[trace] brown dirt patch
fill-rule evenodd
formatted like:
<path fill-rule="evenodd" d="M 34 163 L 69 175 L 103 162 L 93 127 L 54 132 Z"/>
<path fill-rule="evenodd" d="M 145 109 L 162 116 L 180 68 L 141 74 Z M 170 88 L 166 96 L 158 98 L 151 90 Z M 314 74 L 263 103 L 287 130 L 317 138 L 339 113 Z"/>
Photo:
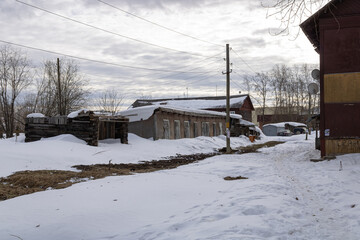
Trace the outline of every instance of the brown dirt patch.
<path fill-rule="evenodd" d="M 236 177 L 226 176 L 228 177 L 224 177 L 224 180 L 230 181 L 232 180 L 236 180 L 249 179 L 246 177 L 238 176 Z"/>
<path fill-rule="evenodd" d="M 78 170 L 78 172 L 72 171 L 48 170 L 26 171 L 17 172 L 7 177 L 0 178 L 0 201 L 31 193 L 42 191 L 49 189 L 60 189 L 68 187 L 73 184 L 85 181 L 103 178 L 108 176 L 127 175 L 135 173 L 141 173 L 150 172 L 167 169 L 172 169 L 182 165 L 193 163 L 222 153 L 221 149 L 219 152 L 205 154 L 179 155 L 173 156 L 163 160 L 146 161 L 135 164 L 112 164 L 111 162 L 108 164 L 82 165 L 72 166 Z M 233 152 L 238 154 L 254 152 L 263 147 L 271 147 L 284 142 L 268 142 L 263 144 L 256 144 L 232 150 Z M 245 179 L 246 178 L 228 177 L 226 180 Z"/>
<path fill-rule="evenodd" d="M 135 173 L 142 173 L 175 168 L 179 166 L 188 164 L 208 158 L 216 155 L 219 153 L 208 153 L 210 154 L 178 155 L 177 155 L 164 160 L 152 161 L 147 161 L 136 164 L 113 164 L 77 165 L 73 167 L 81 171 L 77 172 L 71 171 L 49 170 L 25 171 L 21 171 L 4 178 L 0 178 L 0 201 L 5 200 L 19 196 L 49 189 L 60 189 L 68 187 L 75 183 L 102 178 L 109 176 L 128 175 Z"/>
<path fill-rule="evenodd" d="M 236 153 L 240 154 L 249 153 L 258 152 L 258 149 L 265 147 L 273 147 L 279 144 L 281 144 L 285 142 L 277 141 L 271 141 L 261 144 L 255 144 L 238 148 L 236 152 Z"/>

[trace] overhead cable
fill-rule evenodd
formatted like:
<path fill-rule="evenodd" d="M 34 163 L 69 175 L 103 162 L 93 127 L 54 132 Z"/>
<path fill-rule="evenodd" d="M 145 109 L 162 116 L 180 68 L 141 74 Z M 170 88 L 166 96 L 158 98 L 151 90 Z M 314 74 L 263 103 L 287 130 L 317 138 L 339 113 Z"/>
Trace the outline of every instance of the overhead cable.
<path fill-rule="evenodd" d="M 240 56 L 232 47 L 231 51 L 233 51 L 242 61 L 252 72 L 256 73 L 257 72 L 253 70 L 253 68 Z"/>
<path fill-rule="evenodd" d="M 185 54 L 205 57 L 202 55 L 197 53 L 193 53 L 179 50 L 163 46 L 157 44 L 151 43 L 145 41 L 130 37 L 111 31 L 89 24 L 80 21 L 75 19 L 58 14 L 40 7 L 23 2 L 19 0 L 14 0 L 17 2 L 25 5 L 45 12 L 56 16 L 85 26 L 98 30 L 114 35 L 128 39 L 134 41 L 144 44 L 146 44 L 154 47 L 161 48 L 167 50 Z"/>
<path fill-rule="evenodd" d="M 81 57 L 71 55 L 57 52 L 43 49 L 24 45 L 11 42 L 2 40 L 0 40 L 0 42 L 16 46 L 30 49 L 49 53 L 57 55 L 63 56 L 80 60 L 88 61 L 98 63 L 114 66 L 119 67 L 134 69 L 146 70 L 151 71 L 165 72 L 184 73 L 186 73 L 182 71 L 178 71 L 162 69 L 147 68 L 143 67 L 139 67 L 121 64 L 113 63 L 97 60 Z M 188 73 L 204 73 L 202 72 L 185 72 Z"/>
<path fill-rule="evenodd" d="M 154 22 L 144 18 L 136 15 L 120 8 L 104 1 L 100 0 L 98 0 L 99 2 L 109 6 L 120 11 L 132 16 L 154 25 L 156 26 L 167 30 L 181 35 L 192 39 L 206 43 L 217 46 L 223 47 L 223 45 L 218 44 L 214 43 L 204 40 L 198 38 L 181 32 L 175 30 L 170 28 Z"/>

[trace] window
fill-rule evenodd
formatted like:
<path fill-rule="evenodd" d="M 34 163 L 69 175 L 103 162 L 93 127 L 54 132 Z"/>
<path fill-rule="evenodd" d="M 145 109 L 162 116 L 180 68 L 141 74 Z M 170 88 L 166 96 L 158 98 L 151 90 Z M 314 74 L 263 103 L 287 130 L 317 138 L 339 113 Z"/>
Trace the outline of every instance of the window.
<path fill-rule="evenodd" d="M 194 122 L 194 126 L 193 131 L 194 129 L 194 138 L 197 137 L 198 137 L 198 123 L 196 122 Z"/>
<path fill-rule="evenodd" d="M 164 139 L 170 139 L 170 124 L 169 120 L 165 119 L 163 121 L 163 135 Z"/>
<path fill-rule="evenodd" d="M 184 137 L 186 138 L 190 138 L 190 125 L 189 121 L 184 121 Z"/>
<path fill-rule="evenodd" d="M 217 136 L 217 129 L 216 124 L 217 126 L 216 122 L 213 122 L 213 136 Z"/>
<path fill-rule="evenodd" d="M 179 139 L 181 138 L 180 131 L 180 121 L 178 120 L 174 120 L 174 137 L 175 139 Z"/>
<path fill-rule="evenodd" d="M 219 135 L 223 135 L 224 134 L 223 130 L 223 126 L 222 122 L 219 122 Z"/>
<path fill-rule="evenodd" d="M 202 136 L 209 136 L 209 122 L 202 122 Z"/>

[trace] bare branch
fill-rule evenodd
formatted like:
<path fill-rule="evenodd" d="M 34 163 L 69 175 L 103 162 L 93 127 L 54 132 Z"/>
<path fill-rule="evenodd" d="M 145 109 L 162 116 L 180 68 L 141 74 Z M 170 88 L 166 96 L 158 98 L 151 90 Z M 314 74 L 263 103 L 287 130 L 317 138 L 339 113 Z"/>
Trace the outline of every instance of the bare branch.
<path fill-rule="evenodd" d="M 267 18 L 276 17 L 279 21 L 279 31 L 271 34 L 278 35 L 283 35 L 281 34 L 289 35 L 292 31 L 291 32 L 292 27 L 298 28 L 298 25 L 302 22 L 305 17 L 309 17 L 313 12 L 313 8 L 319 9 L 321 7 L 325 4 L 331 0 L 276 0 L 276 2 L 265 6 L 263 3 L 262 6 L 268 8 L 267 14 Z M 297 30 L 297 33 L 295 38 L 299 35 L 299 30 Z"/>

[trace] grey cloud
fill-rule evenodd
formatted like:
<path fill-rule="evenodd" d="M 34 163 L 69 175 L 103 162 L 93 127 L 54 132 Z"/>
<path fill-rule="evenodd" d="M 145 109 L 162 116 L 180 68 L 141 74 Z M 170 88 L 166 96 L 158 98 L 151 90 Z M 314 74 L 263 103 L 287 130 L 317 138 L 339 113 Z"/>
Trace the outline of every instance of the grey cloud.
<path fill-rule="evenodd" d="M 183 8 L 201 8 L 207 6 L 207 7 L 216 6 L 220 4 L 224 4 L 235 3 L 231 0 L 221 0 L 223 1 L 217 0 L 125 0 L 120 3 L 116 0 L 102 0 L 115 6 L 121 4 L 122 6 L 126 5 L 127 6 L 134 10 L 138 8 L 153 9 L 166 9 L 170 6 L 175 6 Z M 254 5 L 248 3 L 253 1 L 243 0 L 238 0 L 235 4 L 246 4 L 250 6 Z M 88 0 L 85 2 L 90 5 L 94 4 L 92 1 Z"/>
<path fill-rule="evenodd" d="M 264 29 L 259 29 L 252 32 L 253 35 L 275 35 L 283 30 L 282 28 L 262 28 Z"/>
<path fill-rule="evenodd" d="M 241 49 L 243 51 L 248 52 L 255 48 L 264 48 L 268 45 L 267 44 L 264 38 L 258 37 L 241 37 L 243 38 L 232 39 L 228 42 L 233 43 L 234 43 L 233 47 L 237 52 L 237 49 Z M 248 49 L 250 50 L 247 50 Z"/>

